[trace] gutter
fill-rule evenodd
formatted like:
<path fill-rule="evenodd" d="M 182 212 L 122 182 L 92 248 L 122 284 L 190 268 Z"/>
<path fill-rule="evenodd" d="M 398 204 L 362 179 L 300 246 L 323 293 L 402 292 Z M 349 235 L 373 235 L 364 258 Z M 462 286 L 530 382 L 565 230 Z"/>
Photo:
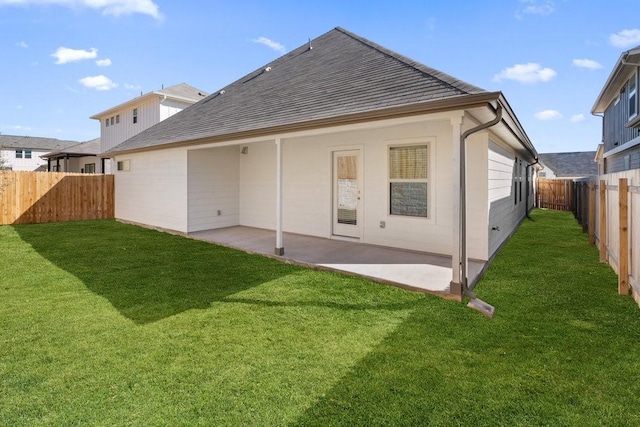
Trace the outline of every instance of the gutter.
<path fill-rule="evenodd" d="M 232 141 L 260 137 L 268 138 L 274 135 L 279 135 L 336 126 L 355 124 L 363 122 L 397 118 L 428 113 L 451 111 L 482 106 L 495 101 L 500 103 L 500 92 L 484 92 L 478 94 L 458 96 L 444 99 L 413 104 L 403 105 L 339 116 L 322 118 L 276 126 L 244 130 L 223 134 L 198 136 L 185 140 L 175 136 L 163 135 L 166 143 L 140 146 L 132 148 L 120 149 L 113 148 L 104 153 L 112 156 L 153 150 Z M 148 128 L 151 129 L 162 124 L 167 127 L 166 120 Z M 131 140 L 138 137 L 148 129 L 140 134 L 133 136 Z"/>

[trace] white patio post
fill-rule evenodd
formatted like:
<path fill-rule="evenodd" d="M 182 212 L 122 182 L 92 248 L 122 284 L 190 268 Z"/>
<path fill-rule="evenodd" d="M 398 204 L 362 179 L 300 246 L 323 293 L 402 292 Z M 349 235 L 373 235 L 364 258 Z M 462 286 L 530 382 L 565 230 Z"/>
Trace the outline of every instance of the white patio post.
<path fill-rule="evenodd" d="M 462 295 L 461 272 L 461 245 L 463 245 L 461 231 L 461 214 L 460 209 L 462 208 L 460 202 L 461 195 L 460 180 L 460 140 L 461 134 L 462 116 L 456 117 L 450 119 L 452 130 L 452 141 L 453 153 L 452 166 L 453 188 L 453 207 L 452 218 L 453 222 L 452 231 L 452 279 L 450 285 L 450 293 L 461 296 Z"/>
<path fill-rule="evenodd" d="M 276 206 L 276 245 L 274 253 L 277 255 L 284 255 L 283 236 L 283 176 L 282 153 L 282 142 L 281 138 L 276 138 L 275 142 L 276 144 L 276 169 L 277 173 L 276 182 L 276 199 L 277 197 Z"/>

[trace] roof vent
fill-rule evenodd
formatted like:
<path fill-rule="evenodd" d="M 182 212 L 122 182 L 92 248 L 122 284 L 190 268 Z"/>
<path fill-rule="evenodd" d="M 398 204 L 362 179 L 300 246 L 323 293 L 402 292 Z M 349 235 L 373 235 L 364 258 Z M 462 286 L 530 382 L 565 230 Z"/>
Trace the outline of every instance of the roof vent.
<path fill-rule="evenodd" d="M 221 95 L 225 93 L 225 90 L 220 90 L 219 93 Z"/>
<path fill-rule="evenodd" d="M 271 67 L 267 67 L 263 70 L 266 72 L 272 71 L 271 70 L 272 68 Z"/>

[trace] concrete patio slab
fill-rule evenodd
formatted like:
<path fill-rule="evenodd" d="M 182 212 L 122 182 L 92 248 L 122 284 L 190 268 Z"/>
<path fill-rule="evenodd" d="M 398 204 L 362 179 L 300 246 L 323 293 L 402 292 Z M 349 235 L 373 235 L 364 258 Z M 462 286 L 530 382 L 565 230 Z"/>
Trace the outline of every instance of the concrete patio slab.
<path fill-rule="evenodd" d="M 283 256 L 274 256 L 275 240 L 275 231 L 241 226 L 231 227 L 189 233 L 189 237 L 222 245 L 249 252 L 262 254 L 289 262 L 307 265 L 312 267 L 338 271 L 363 276 L 382 283 L 390 284 L 418 291 L 426 292 L 446 297 L 449 293 L 449 284 L 452 276 L 451 257 L 407 250 L 365 244 L 355 241 L 331 239 L 288 233 L 283 236 L 285 251 Z M 474 283 L 484 269 L 485 263 L 478 261 L 470 261 L 469 270 L 469 282 Z"/>

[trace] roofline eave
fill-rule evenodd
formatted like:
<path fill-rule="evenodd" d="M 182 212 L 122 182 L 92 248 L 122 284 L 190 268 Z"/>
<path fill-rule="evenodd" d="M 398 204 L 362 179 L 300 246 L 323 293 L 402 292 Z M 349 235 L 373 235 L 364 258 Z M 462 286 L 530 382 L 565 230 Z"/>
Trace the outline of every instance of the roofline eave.
<path fill-rule="evenodd" d="M 621 54 L 598 96 L 591 110 L 592 115 L 602 114 L 609 105 L 602 105 L 605 101 L 605 95 L 608 95 L 615 80 L 621 73 L 625 67 L 630 66 L 624 62 L 630 55 L 640 55 L 640 45 L 634 48 L 626 51 Z"/>
<path fill-rule="evenodd" d="M 96 114 L 89 117 L 90 119 L 101 120 L 102 117 L 110 115 L 118 111 L 139 103 L 142 100 L 148 99 L 149 101 L 155 97 L 165 97 L 168 99 L 180 101 L 187 102 L 194 104 L 200 100 L 196 99 L 184 97 L 169 94 L 165 92 L 159 91 L 152 91 L 130 100 Z M 207 96 L 204 96 L 200 99 L 203 99 Z"/>
<path fill-rule="evenodd" d="M 524 147 L 531 150 L 537 154 L 531 142 L 501 92 L 484 92 L 476 94 L 464 95 L 443 99 L 413 104 L 397 106 L 388 108 L 308 121 L 218 135 L 204 136 L 191 139 L 169 141 L 165 144 L 118 150 L 116 146 L 102 155 L 106 157 L 111 156 L 164 149 L 232 141 L 276 135 L 336 126 L 355 124 L 370 121 L 399 118 L 408 116 L 463 109 L 483 107 L 495 102 L 499 102 L 504 105 L 515 128 L 512 132 Z M 503 123 L 511 129 L 512 124 Z"/>

